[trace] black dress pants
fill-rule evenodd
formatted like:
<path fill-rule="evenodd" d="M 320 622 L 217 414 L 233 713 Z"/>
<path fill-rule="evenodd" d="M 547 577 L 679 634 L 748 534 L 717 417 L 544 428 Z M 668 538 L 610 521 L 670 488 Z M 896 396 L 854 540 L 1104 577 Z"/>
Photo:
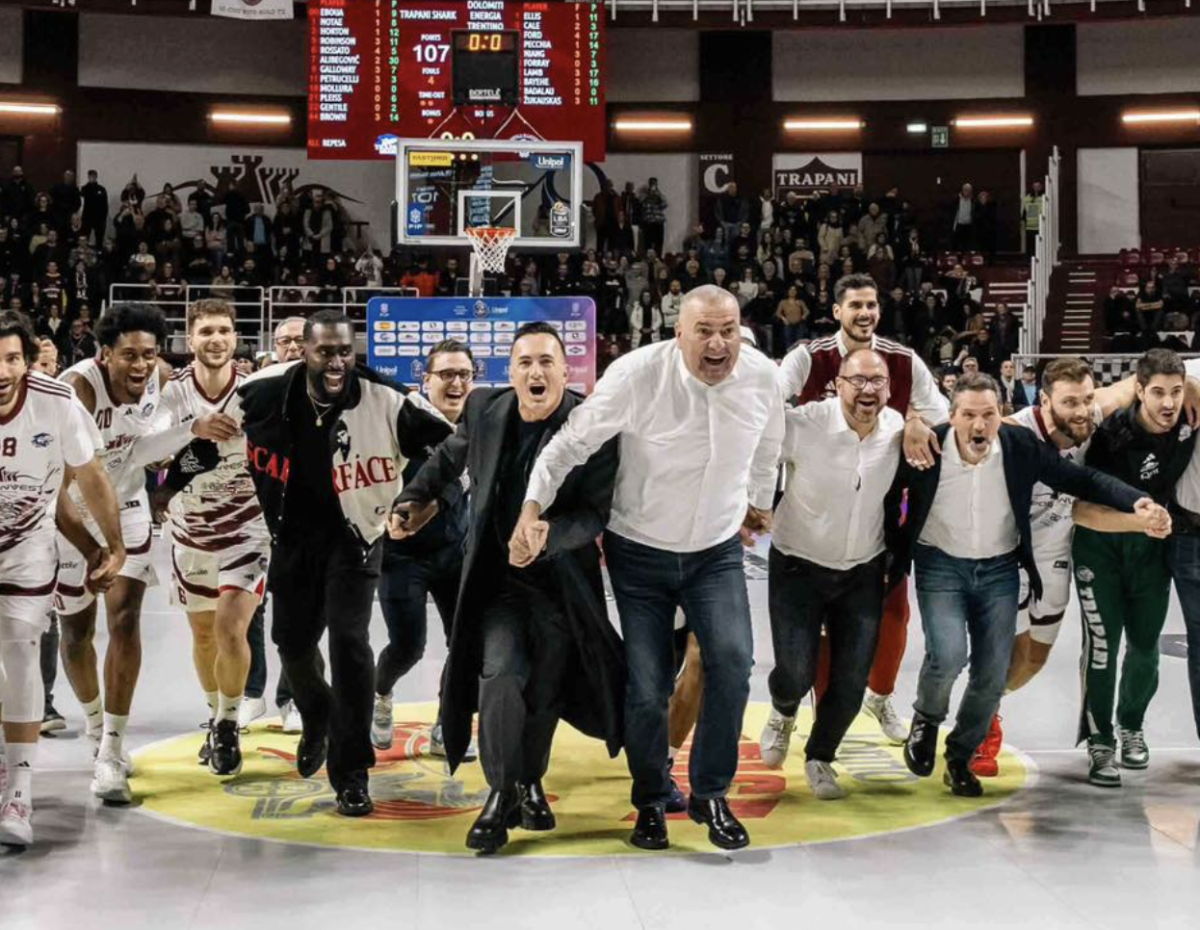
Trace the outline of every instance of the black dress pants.
<path fill-rule="evenodd" d="M 338 791 L 350 785 L 367 785 L 367 772 L 376 759 L 369 737 L 374 696 L 374 659 L 369 640 L 369 623 L 380 572 L 382 546 L 379 540 L 367 551 L 350 539 L 281 539 L 273 548 L 270 569 L 270 587 L 275 599 L 272 635 L 308 737 L 327 732 L 330 740 L 327 770 L 331 785 Z M 331 683 L 325 681 L 321 670 L 319 641 L 328 628 Z"/>
<path fill-rule="evenodd" d="M 505 568 L 496 596 L 481 617 L 482 657 L 479 698 L 480 756 L 486 780 L 493 790 L 513 790 L 517 784 L 540 780 L 547 770 L 553 737 L 558 721 L 565 682 L 576 648 L 562 608 L 552 590 L 549 573 L 538 567 L 526 569 Z"/>

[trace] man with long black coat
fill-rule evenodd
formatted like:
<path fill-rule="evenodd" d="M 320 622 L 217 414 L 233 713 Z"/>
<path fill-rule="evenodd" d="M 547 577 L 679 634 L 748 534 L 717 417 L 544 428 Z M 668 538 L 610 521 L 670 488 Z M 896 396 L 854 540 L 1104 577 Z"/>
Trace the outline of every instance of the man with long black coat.
<path fill-rule="evenodd" d="M 472 714 L 480 712 L 480 759 L 492 793 L 467 836 L 467 847 L 491 854 L 507 843 L 509 827 L 552 830 L 556 822 L 541 786 L 558 720 L 562 718 L 587 735 L 603 740 L 614 757 L 622 746 L 625 663 L 620 640 L 607 617 L 597 541 L 608 520 L 618 459 L 617 439 L 612 439 L 569 475 L 552 508 L 544 516 L 549 531 L 542 552 L 530 552 L 512 538 L 536 456 L 582 400 L 567 391 L 566 349 L 553 326 L 532 322 L 518 330 L 510 355 L 510 388 L 475 390 L 469 397 L 455 435 L 444 442 L 402 494 L 388 529 L 396 539 L 416 533 L 454 495 L 464 470 L 470 476 L 472 503 L 461 584 L 442 699 L 443 734 L 451 772 L 462 760 L 470 741 Z"/>

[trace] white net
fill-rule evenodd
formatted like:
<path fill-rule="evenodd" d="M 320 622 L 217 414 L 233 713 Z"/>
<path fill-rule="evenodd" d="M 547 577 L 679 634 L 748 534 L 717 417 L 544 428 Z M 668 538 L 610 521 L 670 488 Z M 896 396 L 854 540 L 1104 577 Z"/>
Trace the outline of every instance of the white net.
<path fill-rule="evenodd" d="M 508 251 L 515 238 L 516 230 L 512 228 L 478 226 L 480 227 L 468 227 L 465 231 L 470 238 L 479 265 L 485 273 L 499 274 L 504 271 Z"/>

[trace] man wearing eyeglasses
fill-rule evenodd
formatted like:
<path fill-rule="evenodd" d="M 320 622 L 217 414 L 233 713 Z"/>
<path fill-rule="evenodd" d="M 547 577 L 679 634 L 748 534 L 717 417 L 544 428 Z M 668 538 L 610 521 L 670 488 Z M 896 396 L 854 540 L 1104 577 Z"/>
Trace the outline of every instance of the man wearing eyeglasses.
<path fill-rule="evenodd" d="M 890 381 L 887 360 L 873 349 L 857 349 L 844 357 L 835 384 L 837 396 L 789 409 L 781 460 L 787 472 L 786 491 L 776 513 L 769 563 L 769 604 L 775 666 L 768 679 L 773 708 L 760 740 L 762 761 L 772 769 L 784 766 L 799 704 L 815 683 L 823 625 L 830 648 L 831 675 L 807 743 L 805 771 L 810 787 L 818 799 L 831 800 L 845 797 L 832 766 L 839 745 L 861 706 L 877 645 L 885 595 L 886 554 L 883 505 L 901 460 L 905 417 L 888 406 Z"/>
<path fill-rule="evenodd" d="M 371 737 L 375 749 L 389 750 L 393 742 L 393 690 L 397 682 L 417 664 L 423 656 L 427 640 L 427 596 L 433 596 L 448 644 L 457 601 L 468 522 L 466 494 L 452 506 L 440 512 L 418 535 L 403 539 L 385 539 L 379 598 L 388 631 L 388 644 L 377 657 L 376 690 Z M 457 425 L 474 382 L 474 356 L 466 345 L 451 338 L 433 346 L 426 359 L 423 387 L 432 405 L 451 423 Z M 433 756 L 446 757 L 439 712 L 438 718 L 429 735 L 429 751 Z M 415 454 L 409 461 L 403 476 L 405 486 L 415 479 L 428 457 Z M 477 755 L 473 742 L 463 760 L 472 761 Z"/>
<path fill-rule="evenodd" d="M 286 362 L 298 361 L 304 355 L 304 330 L 305 318 L 297 316 L 287 318 L 277 325 L 273 339 L 276 362 Z"/>

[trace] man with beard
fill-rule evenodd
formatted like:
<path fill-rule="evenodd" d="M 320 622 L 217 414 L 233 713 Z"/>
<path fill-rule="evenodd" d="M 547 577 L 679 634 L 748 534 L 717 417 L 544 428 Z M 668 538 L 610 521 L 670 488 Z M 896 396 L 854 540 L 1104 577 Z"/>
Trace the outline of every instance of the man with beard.
<path fill-rule="evenodd" d="M 337 796 L 337 811 L 344 816 L 365 816 L 374 810 L 368 787 L 368 772 L 375 762 L 370 738 L 374 669 L 368 629 L 379 574 L 386 517 L 401 486 L 401 476 L 410 456 L 426 453 L 450 434 L 452 428 L 422 398 L 354 363 L 354 326 L 346 315 L 326 309 L 305 322 L 304 360 L 268 367 L 239 386 L 227 411 L 246 433 L 248 466 L 272 541 L 268 586 L 275 599 L 273 637 L 305 724 L 296 755 L 300 777 L 312 778 L 328 759 L 328 776 Z M 328 629 L 333 687 L 325 682 L 318 663 L 318 643 Z"/>
<path fill-rule="evenodd" d="M 841 363 L 850 352 L 869 348 L 881 354 L 888 364 L 889 390 L 888 405 L 906 418 L 904 441 L 905 460 L 919 467 L 930 468 L 940 447 L 930 428 L 947 420 L 948 405 L 927 365 L 912 349 L 875 335 L 881 317 L 877 285 L 869 275 L 853 274 L 839 279 L 834 286 L 834 315 L 841 325 L 837 333 L 794 348 L 781 362 L 781 379 L 785 401 L 803 404 L 833 396 Z M 876 651 L 863 709 L 878 721 L 882 731 L 892 742 L 903 742 L 908 732 L 891 701 L 905 650 L 910 612 L 907 580 L 900 580 L 888 591 Z M 819 674 L 816 689 L 818 696 L 825 691 L 825 674 Z M 821 668 L 828 668 L 827 655 L 822 657 Z"/>
<path fill-rule="evenodd" d="M 4 465 L 0 477 L 0 651 L 0 844 L 26 846 L 33 844 L 32 815 L 37 743 L 45 709 L 39 643 L 49 626 L 57 563 L 55 523 L 85 549 L 88 565 L 87 584 L 97 591 L 112 585 L 124 559 L 116 497 L 97 457 L 99 438 L 89 416 L 70 388 L 36 371 L 39 349 L 30 320 L 18 313 L 0 311 L 0 452 Z M 104 540 L 93 540 L 60 489 L 72 480 L 86 499 Z"/>
<path fill-rule="evenodd" d="M 903 753 L 908 769 L 921 778 L 931 775 L 935 766 L 938 728 L 947 716 L 954 685 L 969 661 L 969 679 L 958 708 L 956 725 L 946 738 L 944 782 L 955 796 L 979 797 L 983 790 L 969 763 L 984 736 L 1002 695 L 1016 630 L 1020 566 L 1026 570 L 1034 598 L 1042 597 L 1042 582 L 1033 556 L 1030 510 L 1033 488 L 1038 483 L 1130 513 L 1155 506 L 1134 488 L 1100 472 L 1067 462 L 1028 430 L 1001 423 L 997 386 L 988 375 L 968 375 L 958 380 L 952 400 L 951 423 L 935 430 L 944 451 L 932 469 L 922 470 L 903 462 L 888 499 L 887 531 L 897 573 L 916 561 L 915 581 L 927 649 L 917 688 L 912 728 Z M 907 491 L 907 515 L 901 524 L 899 507 Z"/>
<path fill-rule="evenodd" d="M 247 630 L 264 593 L 270 542 L 246 464 L 245 445 L 233 420 L 225 414 L 237 386 L 245 380 L 232 362 L 237 343 L 233 305 L 210 297 L 189 306 L 186 321 L 188 342 L 194 361 L 174 374 L 164 389 L 161 403 L 171 436 L 183 432 L 183 442 L 189 441 L 191 424 L 208 416 L 210 429 L 225 438 L 214 446 L 206 441 L 178 456 L 153 499 L 154 509 L 165 517 L 172 541 L 173 601 L 186 612 L 193 636 L 193 662 L 209 709 L 209 728 L 199 759 L 214 775 L 237 775 L 242 767 L 238 718 L 251 659 Z M 193 475 L 205 453 L 216 454 L 215 467 Z"/>
<path fill-rule="evenodd" d="M 466 846 L 490 855 L 507 843 L 509 826 L 541 831 L 553 829 L 556 821 L 542 787 L 557 721 L 561 716 L 582 732 L 605 741 L 612 756 L 620 749 L 623 666 L 620 642 L 606 616 L 597 539 L 608 519 L 617 464 L 617 440 L 609 439 L 568 474 L 554 505 L 532 527 L 537 540 L 531 546 L 517 528 L 530 472 L 539 453 L 583 402 L 565 390 L 568 374 L 565 349 L 555 329 L 546 323 L 527 323 L 517 331 L 510 355 L 511 388 L 472 391 L 456 434 L 442 445 L 402 495 L 391 531 L 398 539 L 417 531 L 458 492 L 457 484 L 465 469 L 471 474 L 472 509 L 442 704 L 446 749 L 452 772 L 465 755 L 475 706 L 480 714 L 480 756 L 491 794 L 467 837 Z"/>
<path fill-rule="evenodd" d="M 1087 741 L 1090 764 L 1088 781 L 1100 787 L 1120 787 L 1121 777 L 1117 763 L 1116 740 L 1120 740 L 1120 767 L 1144 770 L 1150 763 L 1143 730 L 1144 717 L 1158 686 L 1159 638 L 1166 620 L 1171 581 L 1166 540 L 1137 533 L 1098 533 L 1082 527 L 1075 532 L 1073 544 L 1074 571 L 1084 622 L 1082 668 L 1083 696 L 1077 739 Z M 1171 501 L 1176 483 L 1188 468 L 1196 442 L 1196 432 L 1182 420 L 1186 373 L 1182 360 L 1168 349 L 1152 349 L 1137 362 L 1136 404 L 1107 418 L 1094 435 L 1086 457 L 1087 464 L 1135 486 L 1163 505 Z M 1117 658 L 1123 635 L 1126 639 L 1116 710 L 1116 732 L 1113 726 L 1114 701 L 1118 692 Z"/>
<path fill-rule="evenodd" d="M 1021 618 L 1029 626 L 1015 637 L 1005 690 L 1010 693 L 1024 686 L 1043 668 L 1057 638 L 1070 596 L 1071 548 L 1075 524 L 1100 532 L 1127 532 L 1165 535 L 1171 529 L 1167 511 L 1157 507 L 1139 514 L 1125 514 L 1060 493 L 1041 482 L 1034 487 L 1030 513 L 1033 554 L 1043 586 L 1043 596 L 1035 600 L 1030 593 L 1027 573 L 1022 572 Z M 1125 384 L 1096 390 L 1090 365 L 1078 358 L 1061 358 L 1049 363 L 1043 375 L 1040 405 L 1025 406 L 1006 421 L 1027 428 L 1043 442 L 1050 443 L 1064 460 L 1082 463 L 1097 425 L 1127 402 Z M 971 762 L 972 771 L 979 777 L 994 777 L 999 771 L 997 758 L 1004 742 L 999 714 Z"/>
<path fill-rule="evenodd" d="M 379 594 L 380 605 L 388 630 L 388 644 L 377 657 L 375 683 L 375 701 L 371 738 L 376 749 L 386 750 L 392 747 L 394 729 L 392 692 L 397 682 L 421 660 L 427 642 L 427 598 L 433 596 L 448 646 L 461 577 L 467 522 L 467 497 L 464 493 L 457 503 L 439 513 L 417 538 L 400 540 L 385 539 Z M 474 357 L 466 344 L 447 339 L 433 347 L 426 358 L 423 382 L 429 401 L 451 424 L 458 424 L 474 381 Z M 430 753 L 435 756 L 446 756 L 440 717 L 430 732 Z M 419 454 L 410 459 L 403 476 L 406 487 L 419 474 L 427 459 Z M 476 757 L 473 748 L 464 757 L 468 762 Z"/>
<path fill-rule="evenodd" d="M 690 787 L 688 817 L 707 826 L 710 841 L 722 849 L 748 846 L 749 834 L 730 809 L 727 794 L 737 769 L 739 744 L 753 658 L 749 601 L 745 581 L 741 532 L 768 532 L 785 416 L 774 363 L 756 350 L 742 348 L 737 300 L 728 292 L 710 284 L 687 293 L 675 340 L 646 347 L 617 360 L 538 458 L 529 485 L 518 531 L 529 550 L 540 551 L 541 519 L 569 474 L 614 437 L 620 436 L 621 456 L 604 547 L 625 640 L 628 677 L 625 705 L 625 747 L 633 780 L 632 800 L 639 813 L 629 842 L 640 848 L 658 850 L 669 847 L 665 808 L 670 796 L 668 707 L 675 670 L 673 629 L 677 607 L 682 607 L 705 660 L 704 696 L 689 764 Z"/>
<path fill-rule="evenodd" d="M 163 380 L 158 353 L 166 338 L 166 325 L 161 311 L 149 304 L 129 303 L 114 305 L 98 323 L 101 358 L 85 360 L 67 369 L 60 378 L 72 387 L 99 429 L 104 446 L 101 459 L 119 499 L 122 531 L 127 557 L 116 581 L 105 593 L 109 641 L 104 664 L 104 690 L 101 694 L 94 640 L 97 610 L 94 593 L 85 585 L 88 569 L 87 556 L 63 537 L 59 542 L 59 569 L 55 600 L 61 623 L 63 665 L 87 719 L 87 735 L 97 745 L 92 794 L 104 801 L 127 804 L 133 799 L 128 782 L 131 764 L 122 744 L 141 664 L 140 615 L 146 586 L 158 583 L 151 561 L 151 517 L 144 470 L 133 457 L 139 441 L 155 431 Z M 80 497 L 71 495 L 92 536 L 99 540 L 99 530 Z M 198 422 L 191 428 L 200 436 L 207 423 Z"/>
<path fill-rule="evenodd" d="M 784 766 L 799 704 L 815 682 L 819 646 L 824 628 L 830 651 L 830 683 L 817 708 L 816 718 L 806 748 L 805 775 L 816 797 L 827 801 L 844 797 L 832 764 L 843 737 L 860 709 L 874 655 L 885 594 L 886 555 L 883 506 L 900 462 L 904 417 L 888 406 L 887 361 L 875 351 L 861 348 L 846 356 L 837 380 L 838 397 L 789 409 L 782 458 L 787 474 L 786 489 L 775 519 L 769 567 L 769 601 L 775 664 L 768 681 L 773 708 L 760 740 L 763 763 L 772 769 Z"/>

